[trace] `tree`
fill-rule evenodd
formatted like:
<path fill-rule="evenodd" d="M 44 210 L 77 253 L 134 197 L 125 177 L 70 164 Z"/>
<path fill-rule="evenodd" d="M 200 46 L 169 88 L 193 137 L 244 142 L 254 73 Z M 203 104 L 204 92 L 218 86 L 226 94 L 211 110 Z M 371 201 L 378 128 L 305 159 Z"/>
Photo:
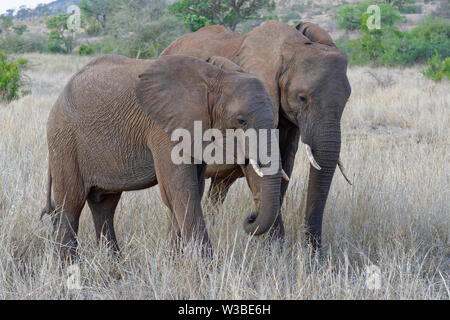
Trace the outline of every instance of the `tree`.
<path fill-rule="evenodd" d="M 14 15 L 14 11 L 16 10 L 12 9 L 8 9 L 6 12 L 6 16 L 8 16 L 12 18 Z"/>
<path fill-rule="evenodd" d="M 27 32 L 27 25 L 23 24 L 19 24 L 21 25 L 15 25 L 12 27 L 14 31 L 17 35 L 22 35 L 26 30 Z"/>
<path fill-rule="evenodd" d="M 8 32 L 9 28 L 13 25 L 12 19 L 10 16 L 6 15 L 1 15 L 0 18 L 0 33 L 4 33 Z"/>
<path fill-rule="evenodd" d="M 88 18 L 92 19 L 104 30 L 107 19 L 112 11 L 115 1 L 107 0 L 81 0 L 79 7 L 84 15 Z"/>
<path fill-rule="evenodd" d="M 18 11 L 17 12 L 15 16 L 18 20 L 24 20 L 31 17 L 32 15 L 32 10 L 24 5 L 23 5 L 21 6 L 20 6 Z"/>
<path fill-rule="evenodd" d="M 275 2 L 272 0 L 179 0 L 168 7 L 170 12 L 184 19 L 185 25 L 193 31 L 195 31 L 205 26 L 213 24 L 219 24 L 225 26 L 234 31 L 239 23 L 252 18 L 259 18 L 258 12 L 262 9 L 274 10 Z"/>
<path fill-rule="evenodd" d="M 73 31 L 68 29 L 67 21 L 69 17 L 69 14 L 60 14 L 49 18 L 46 22 L 46 27 L 50 30 L 47 47 L 50 51 L 55 52 L 61 52 L 60 48 L 62 43 L 65 53 L 71 53 L 73 48 L 74 42 Z"/>
<path fill-rule="evenodd" d="M 169 44 L 183 33 L 183 29 L 179 24 L 175 16 L 167 14 L 167 4 L 163 1 L 133 0 L 121 0 L 115 3 L 114 11 L 110 15 L 105 25 L 104 36 L 102 43 L 102 49 L 103 53 L 112 53 L 124 55 L 135 58 L 154 58 L 159 56 L 160 54 Z"/>

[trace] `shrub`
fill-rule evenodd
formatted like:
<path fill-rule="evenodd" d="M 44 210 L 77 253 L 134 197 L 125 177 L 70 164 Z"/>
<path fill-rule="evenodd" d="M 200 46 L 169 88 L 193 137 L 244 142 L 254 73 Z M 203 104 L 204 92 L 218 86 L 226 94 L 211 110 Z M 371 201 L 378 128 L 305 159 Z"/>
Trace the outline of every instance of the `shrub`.
<path fill-rule="evenodd" d="M 379 29 L 368 30 L 364 22 L 360 29 L 361 38 L 354 40 L 350 40 L 346 38 L 337 39 L 336 43 L 347 55 L 350 59 L 351 64 L 361 65 L 370 63 L 371 64 L 388 66 L 395 65 L 409 65 L 420 62 L 425 62 L 434 56 L 434 50 L 437 50 L 443 58 L 450 56 L 450 22 L 444 19 L 434 18 L 430 17 L 410 32 L 402 32 L 392 26 Z M 366 14 L 364 19 L 368 19 Z"/>
<path fill-rule="evenodd" d="M 427 61 L 428 67 L 428 68 L 423 70 L 422 73 L 427 77 L 435 81 L 441 81 L 444 75 L 447 79 L 450 79 L 450 57 L 445 58 L 443 62 L 437 50 L 435 50 L 435 54 L 432 58 Z"/>
<path fill-rule="evenodd" d="M 48 52 L 55 53 L 64 53 L 68 52 L 61 46 L 61 41 L 60 35 L 56 30 L 52 30 L 49 34 L 46 43 L 46 48 Z"/>
<path fill-rule="evenodd" d="M 25 32 L 27 31 L 27 26 L 23 24 L 19 25 L 15 25 L 12 27 L 14 31 L 17 35 L 21 35 Z"/>
<path fill-rule="evenodd" d="M 337 13 L 336 18 L 338 22 L 338 27 L 342 29 L 351 30 L 358 30 L 363 22 L 363 15 L 366 11 L 369 6 L 373 4 L 377 4 L 380 8 L 381 20 L 381 26 L 393 26 L 398 23 L 405 21 L 405 18 L 401 16 L 396 8 L 391 5 L 387 3 L 376 3 L 373 1 L 365 1 L 352 4 L 348 4 L 340 6 Z"/>
<path fill-rule="evenodd" d="M 7 54 L 17 53 L 38 52 L 46 52 L 46 38 L 43 36 L 34 34 L 32 35 L 25 35 L 19 36 L 15 34 L 10 34 L 5 37 L 0 39 L 0 47 L 3 52 Z"/>
<path fill-rule="evenodd" d="M 8 103 L 13 100 L 19 98 L 19 90 L 23 85 L 22 77 L 21 72 L 23 68 L 27 63 L 27 59 L 20 58 L 15 61 L 8 61 L 6 54 L 0 52 L 0 100 L 4 101 Z"/>
<path fill-rule="evenodd" d="M 110 17 L 105 26 L 105 35 L 99 43 L 90 44 L 103 53 L 110 53 L 123 55 L 134 58 L 151 58 L 158 57 L 163 50 L 174 40 L 180 36 L 183 32 L 183 28 L 175 16 L 167 14 L 166 5 L 164 2 L 150 2 L 144 6 L 131 5 L 124 2 L 120 6 Z"/>
<path fill-rule="evenodd" d="M 78 54 L 81 55 L 92 55 L 94 52 L 95 51 L 94 48 L 87 45 L 81 45 L 78 51 Z"/>

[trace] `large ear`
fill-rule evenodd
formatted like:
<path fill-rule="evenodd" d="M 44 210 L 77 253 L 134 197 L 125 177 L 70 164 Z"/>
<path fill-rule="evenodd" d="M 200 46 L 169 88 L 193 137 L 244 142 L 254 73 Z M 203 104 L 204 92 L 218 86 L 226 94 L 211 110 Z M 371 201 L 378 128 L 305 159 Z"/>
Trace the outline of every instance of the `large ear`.
<path fill-rule="evenodd" d="M 224 70 L 228 71 L 232 71 L 244 73 L 244 70 L 239 66 L 225 57 L 217 56 L 213 56 L 209 58 L 206 61 Z"/>
<path fill-rule="evenodd" d="M 323 29 L 317 25 L 313 23 L 309 22 L 302 22 L 296 26 L 296 29 L 308 38 L 313 42 L 317 42 L 325 45 L 332 46 L 334 47 L 335 45 L 330 35 Z"/>
<path fill-rule="evenodd" d="M 208 105 L 208 93 L 214 90 L 214 83 L 221 78 L 222 70 L 206 62 L 196 58 L 184 55 L 167 55 L 159 58 L 153 61 L 149 67 L 139 76 L 139 80 L 136 89 L 136 95 L 140 108 L 160 127 L 166 132 L 171 135 L 175 129 L 181 128 L 189 131 L 192 137 L 194 137 L 194 121 L 201 121 L 203 131 L 209 128 L 211 124 Z"/>

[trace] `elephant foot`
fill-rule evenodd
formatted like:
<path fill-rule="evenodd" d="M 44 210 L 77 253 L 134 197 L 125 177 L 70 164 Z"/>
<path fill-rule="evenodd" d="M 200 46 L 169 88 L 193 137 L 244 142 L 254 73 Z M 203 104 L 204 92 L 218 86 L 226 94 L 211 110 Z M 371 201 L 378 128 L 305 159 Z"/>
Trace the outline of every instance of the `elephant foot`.
<path fill-rule="evenodd" d="M 60 260 L 63 265 L 69 265 L 75 263 L 79 260 L 79 257 L 77 253 L 76 246 L 68 245 L 60 245 L 58 252 Z"/>

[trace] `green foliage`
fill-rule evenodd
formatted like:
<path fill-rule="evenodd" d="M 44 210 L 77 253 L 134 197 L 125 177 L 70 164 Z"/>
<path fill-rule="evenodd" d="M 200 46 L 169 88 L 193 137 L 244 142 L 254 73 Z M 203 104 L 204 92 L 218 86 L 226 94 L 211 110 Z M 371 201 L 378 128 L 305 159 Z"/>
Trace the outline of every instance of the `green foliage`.
<path fill-rule="evenodd" d="M 19 98 L 19 90 L 23 85 L 23 78 L 21 73 L 28 61 L 26 59 L 20 58 L 15 61 L 8 61 L 6 54 L 0 52 L 0 100 L 8 103 L 11 101 Z"/>
<path fill-rule="evenodd" d="M 1 15 L 0 18 L 0 33 L 4 33 L 8 32 L 9 29 L 13 24 L 11 16 L 3 15 Z"/>
<path fill-rule="evenodd" d="M 368 30 L 364 22 L 361 26 L 360 31 L 361 38 L 354 40 L 350 40 L 347 38 L 342 38 L 336 41 L 337 46 L 343 50 L 350 59 L 350 63 L 358 65 L 369 64 L 389 66 L 394 65 L 410 65 L 417 63 L 425 62 L 433 56 L 436 49 L 440 53 L 441 57 L 446 57 L 450 56 L 450 22 L 444 19 L 429 17 L 425 21 L 409 32 L 402 32 L 392 26 L 379 29 Z M 363 20 L 367 19 L 366 15 Z"/>
<path fill-rule="evenodd" d="M 364 1 L 356 3 L 352 4 L 348 4 L 340 6 L 337 13 L 336 18 L 338 22 L 338 27 L 342 29 L 351 30 L 358 30 L 363 22 L 363 15 L 367 9 L 370 5 L 375 4 L 380 7 L 381 23 L 381 27 L 389 26 L 393 26 L 398 23 L 405 21 L 405 18 L 400 15 L 397 9 L 390 4 L 386 3 L 377 3 L 373 1 Z"/>
<path fill-rule="evenodd" d="M 105 25 L 104 34 L 102 41 L 93 45 L 98 52 L 117 54 L 135 58 L 151 58 L 158 57 L 163 50 L 174 40 L 184 33 L 182 28 L 176 18 L 172 15 L 167 14 L 167 8 L 165 2 L 151 2 L 139 0 L 122 0 L 116 7 Z"/>
<path fill-rule="evenodd" d="M 96 50 L 92 47 L 87 45 L 81 45 L 78 51 L 78 54 L 81 55 L 92 55 L 95 51 Z"/>
<path fill-rule="evenodd" d="M 81 0 L 80 4 L 79 6 L 83 14 L 87 18 L 88 25 L 88 29 L 92 32 L 98 33 L 105 28 L 106 22 L 112 12 L 115 5 L 116 5 L 117 1 L 113 0 Z"/>
<path fill-rule="evenodd" d="M 26 34 L 20 36 L 14 33 L 10 33 L 10 34 L 0 39 L 0 47 L 2 51 L 8 54 L 16 53 L 37 52 L 43 52 L 47 51 L 46 46 L 46 37 L 41 35 L 33 34 L 34 35 Z"/>
<path fill-rule="evenodd" d="M 23 24 L 19 24 L 21 25 L 14 25 L 13 28 L 14 32 L 18 35 L 22 35 L 23 33 L 27 31 L 27 26 Z"/>
<path fill-rule="evenodd" d="M 48 36 L 48 38 L 46 42 L 46 47 L 48 52 L 55 53 L 66 53 L 66 51 L 61 45 L 62 42 L 61 37 L 58 31 L 56 30 L 51 30 Z"/>
<path fill-rule="evenodd" d="M 61 32 L 65 30 L 68 30 L 67 21 L 69 17 L 69 14 L 58 14 L 60 15 L 53 16 L 46 20 L 46 27 L 49 29 L 54 30 L 58 30 L 56 31 Z"/>
<path fill-rule="evenodd" d="M 183 19 L 186 27 L 193 31 L 195 31 L 207 25 L 219 24 L 227 27 L 234 31 L 236 28 L 237 24 L 250 19 L 259 18 L 258 14 L 263 8 L 272 11 L 275 7 L 275 2 L 272 0 L 242 0 L 238 1 L 232 0 L 179 0 L 168 7 L 169 12 Z"/>
<path fill-rule="evenodd" d="M 402 13 L 419 13 L 421 12 L 421 8 L 415 5 L 416 0 L 385 0 L 383 1 L 389 4 L 390 4 L 396 8 Z"/>
<path fill-rule="evenodd" d="M 69 30 L 67 23 L 70 14 L 60 14 L 55 16 L 50 17 L 46 22 L 46 27 L 50 30 L 46 44 L 47 49 L 49 52 L 66 53 L 71 53 L 73 49 L 74 43 L 73 31 Z"/>
<path fill-rule="evenodd" d="M 422 71 L 423 74 L 434 81 L 441 81 L 444 75 L 447 79 L 450 79 L 450 57 L 445 58 L 445 60 L 442 60 L 437 50 L 435 50 L 435 54 L 432 58 L 427 60 L 428 67 Z"/>

